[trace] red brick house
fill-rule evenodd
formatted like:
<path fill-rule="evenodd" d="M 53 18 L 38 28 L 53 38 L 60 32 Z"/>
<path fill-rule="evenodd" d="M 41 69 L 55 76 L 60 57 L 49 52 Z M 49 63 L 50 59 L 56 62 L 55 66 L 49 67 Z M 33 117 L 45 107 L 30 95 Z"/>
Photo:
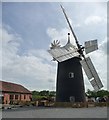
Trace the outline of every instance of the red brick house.
<path fill-rule="evenodd" d="M 2 94 L 2 103 L 5 104 L 12 104 L 16 102 L 20 102 L 31 101 L 32 96 L 30 91 L 23 86 L 18 84 L 8 82 L 2 81 L 0 81 L 0 90 Z"/>

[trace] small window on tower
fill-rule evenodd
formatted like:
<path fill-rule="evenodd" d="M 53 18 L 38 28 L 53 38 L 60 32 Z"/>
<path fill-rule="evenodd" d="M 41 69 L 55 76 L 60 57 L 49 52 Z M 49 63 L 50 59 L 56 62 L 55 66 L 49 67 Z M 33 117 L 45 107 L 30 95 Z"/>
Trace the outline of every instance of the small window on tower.
<path fill-rule="evenodd" d="M 74 73 L 72 72 L 69 73 L 69 78 L 74 78 Z"/>

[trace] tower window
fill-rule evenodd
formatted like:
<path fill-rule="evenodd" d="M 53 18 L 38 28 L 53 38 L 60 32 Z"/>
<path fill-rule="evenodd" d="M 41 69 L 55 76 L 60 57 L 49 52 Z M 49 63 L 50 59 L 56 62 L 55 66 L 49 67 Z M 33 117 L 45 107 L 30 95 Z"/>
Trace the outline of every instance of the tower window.
<path fill-rule="evenodd" d="M 69 73 L 69 78 L 74 78 L 74 73 L 72 72 Z"/>

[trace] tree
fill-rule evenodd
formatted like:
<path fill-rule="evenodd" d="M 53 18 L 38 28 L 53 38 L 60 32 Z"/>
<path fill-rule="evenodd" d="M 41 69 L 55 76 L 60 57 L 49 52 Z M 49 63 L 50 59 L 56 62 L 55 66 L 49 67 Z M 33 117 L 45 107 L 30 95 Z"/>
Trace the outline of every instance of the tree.
<path fill-rule="evenodd" d="M 86 93 L 87 96 L 90 97 L 96 97 L 94 98 L 99 97 L 109 96 L 109 91 L 105 90 L 100 90 L 97 92 L 93 91 L 92 92 L 89 88 Z"/>
<path fill-rule="evenodd" d="M 44 96 L 49 96 L 49 91 L 43 90 L 44 91 L 40 91 L 39 94 L 39 95 Z"/>
<path fill-rule="evenodd" d="M 54 91 L 50 91 L 49 94 L 50 97 L 52 97 L 56 96 L 56 92 Z"/>
<path fill-rule="evenodd" d="M 51 98 L 56 96 L 56 92 L 54 91 L 42 90 L 44 91 L 32 91 L 32 100 L 34 101 L 39 100 L 43 98 L 51 99 Z"/>
<path fill-rule="evenodd" d="M 90 97 L 97 97 L 97 93 L 95 91 L 91 91 L 89 88 L 86 93 L 87 96 Z"/>
<path fill-rule="evenodd" d="M 109 91 L 105 90 L 101 90 L 97 92 L 97 96 L 100 97 L 109 96 Z"/>
<path fill-rule="evenodd" d="M 32 95 L 39 95 L 39 91 L 32 91 Z"/>

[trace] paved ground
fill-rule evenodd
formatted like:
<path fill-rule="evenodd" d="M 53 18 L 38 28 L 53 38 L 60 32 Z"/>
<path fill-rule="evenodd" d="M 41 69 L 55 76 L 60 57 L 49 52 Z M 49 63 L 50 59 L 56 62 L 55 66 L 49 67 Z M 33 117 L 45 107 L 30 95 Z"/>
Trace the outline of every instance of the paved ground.
<path fill-rule="evenodd" d="M 3 110 L 2 113 L 2 117 L 5 118 L 107 118 L 107 108 L 105 107 L 98 107 L 82 108 L 46 108 L 32 107 L 29 107 L 25 108 L 16 108 L 8 110 Z"/>

